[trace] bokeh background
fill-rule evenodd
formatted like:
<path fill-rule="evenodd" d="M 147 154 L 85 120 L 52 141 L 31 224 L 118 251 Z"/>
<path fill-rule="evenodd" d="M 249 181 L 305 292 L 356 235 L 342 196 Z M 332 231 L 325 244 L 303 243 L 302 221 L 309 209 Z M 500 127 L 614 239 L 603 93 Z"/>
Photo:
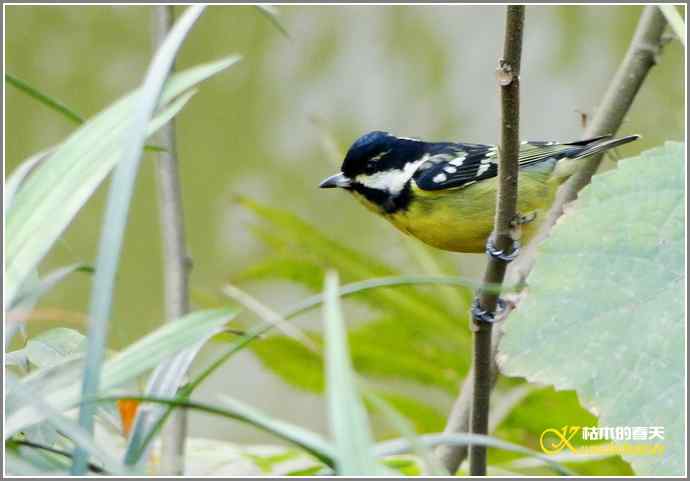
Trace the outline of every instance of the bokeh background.
<path fill-rule="evenodd" d="M 499 135 L 499 95 L 493 73 L 503 44 L 504 7 L 452 6 L 282 6 L 277 9 L 290 37 L 283 35 L 255 8 L 247 6 L 209 6 L 182 48 L 177 67 L 185 68 L 235 52 L 244 57 L 241 63 L 206 83 L 178 117 L 178 141 L 188 242 L 194 265 L 191 282 L 196 293 L 214 293 L 237 273 L 271 253 L 246 229 L 253 216 L 232 201 L 235 193 L 290 210 L 351 247 L 373 255 L 407 273 L 416 273 L 419 265 L 411 260 L 410 241 L 340 192 L 318 190 L 319 181 L 339 168 L 338 158 L 358 135 L 376 129 L 425 139 L 496 143 Z M 151 8 L 134 6 L 6 6 L 6 71 L 59 99 L 88 118 L 141 82 L 151 55 Z M 628 45 L 642 6 L 531 6 L 527 8 L 522 73 L 522 138 L 534 140 L 572 140 L 582 136 L 582 113 L 592 115 Z M 163 322 L 161 250 L 153 156 L 147 154 L 138 179 L 117 287 L 110 342 L 113 348 L 123 347 Z M 671 42 L 652 71 L 620 132 L 642 134 L 644 139 L 620 150 L 622 155 L 633 154 L 669 139 L 682 140 L 684 130 L 683 51 L 678 42 Z M 200 397 L 224 390 L 290 421 L 325 430 L 320 397 L 291 390 L 248 353 L 243 353 L 203 387 Z M 6 176 L 28 155 L 57 143 L 74 129 L 74 125 L 8 85 L 5 90 Z M 44 263 L 44 271 L 76 261 L 94 261 L 100 231 L 105 189 L 100 188 Z M 76 275 L 45 297 L 29 329 L 34 332 L 60 324 L 82 329 L 90 291 L 90 278 Z M 267 439 L 250 429 L 223 426 L 195 416 L 191 434 L 250 441 Z M 298 299 L 307 292 L 283 283 L 243 286 L 273 307 Z M 433 253 L 439 261 L 478 279 L 484 263 L 482 256 Z M 440 409 L 447 411 L 451 398 L 437 395 Z M 318 313 L 300 322 L 306 326 L 318 322 Z M 216 347 L 202 355 L 201 364 Z"/>

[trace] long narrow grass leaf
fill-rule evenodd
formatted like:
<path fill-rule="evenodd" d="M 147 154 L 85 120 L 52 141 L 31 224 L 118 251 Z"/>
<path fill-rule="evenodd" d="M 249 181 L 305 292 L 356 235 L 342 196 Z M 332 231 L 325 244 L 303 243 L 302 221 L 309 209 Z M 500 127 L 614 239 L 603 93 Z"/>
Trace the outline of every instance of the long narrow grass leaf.
<path fill-rule="evenodd" d="M 7 212 L 9 211 L 15 196 L 19 188 L 24 180 L 35 167 L 56 150 L 54 148 L 50 148 L 33 155 L 21 163 L 6 180 L 4 188 L 4 211 Z"/>
<path fill-rule="evenodd" d="M 68 107 L 60 101 L 51 97 L 24 81 L 6 72 L 5 77 L 6 82 L 55 111 L 61 114 L 73 123 L 80 124 L 84 121 L 83 117 Z"/>
<path fill-rule="evenodd" d="M 551 459 L 547 456 L 543 454 L 516 444 L 501 440 L 491 436 L 467 433 L 458 433 L 456 434 L 427 434 L 419 436 L 418 440 L 430 447 L 441 445 L 458 445 L 462 446 L 475 445 L 482 445 L 495 448 L 526 455 L 537 458 L 543 461 L 560 474 L 571 476 L 576 475 L 572 471 Z M 413 448 L 407 439 L 396 439 L 377 443 L 376 451 L 379 456 L 387 456 L 409 452 Z"/>
<path fill-rule="evenodd" d="M 313 352 L 318 352 L 319 348 L 311 339 L 298 328 L 289 323 L 279 314 L 244 291 L 229 284 L 223 287 L 222 291 L 225 295 L 239 303 L 248 310 L 252 311 L 259 316 L 266 322 L 272 324 L 287 336 L 300 343 Z"/>
<path fill-rule="evenodd" d="M 373 440 L 367 415 L 358 391 L 348 349 L 347 334 L 339 302 L 339 290 L 337 274 L 331 271 L 326 276 L 324 295 L 325 349 L 326 367 L 326 385 L 328 404 L 328 414 L 331 431 L 335 441 L 337 455 L 336 466 L 338 474 L 347 476 L 374 475 L 381 472 L 373 453 Z"/>
<path fill-rule="evenodd" d="M 188 8 L 172 28 L 151 63 L 141 89 L 140 97 L 126 131 L 125 146 L 110 186 L 99 246 L 89 312 L 89 340 L 86 365 L 82 388 L 82 398 L 94 397 L 98 390 L 115 285 L 115 281 L 130 203 L 146 136 L 146 128 L 160 98 L 164 82 L 169 74 L 178 50 L 189 31 L 205 8 L 202 4 Z M 79 423 L 90 433 L 93 428 L 94 405 L 84 405 L 79 410 Z M 88 457 L 86 452 L 80 449 L 75 452 L 71 474 L 83 474 L 86 470 Z"/>
<path fill-rule="evenodd" d="M 252 407 L 233 399 L 226 397 L 222 397 L 223 407 L 182 399 L 157 398 L 148 396 L 140 396 L 121 395 L 100 398 L 83 402 L 92 404 L 122 400 L 131 400 L 162 404 L 177 408 L 182 408 L 196 410 L 210 414 L 244 422 L 303 448 L 328 465 L 333 467 L 335 452 L 332 446 L 318 434 L 304 429 L 299 426 L 275 419 L 264 413 Z"/>
<path fill-rule="evenodd" d="M 178 392 L 178 399 L 185 400 L 189 398 L 196 388 L 214 372 L 224 364 L 235 354 L 247 346 L 252 341 L 273 327 L 269 322 L 252 328 L 243 335 L 231 343 L 227 350 L 198 374 Z M 167 404 L 165 413 L 159 418 L 156 421 L 145 434 L 143 440 L 127 454 L 127 463 L 132 464 L 138 463 L 142 458 L 149 447 L 153 439 L 159 432 L 168 415 L 169 415 L 175 407 Z"/>
<path fill-rule="evenodd" d="M 192 362 L 209 339 L 223 330 L 222 325 L 209 331 L 202 339 L 192 346 L 176 354 L 172 359 L 158 365 L 150 377 L 145 391 L 146 395 L 157 397 L 173 397 L 178 391 Z M 156 407 L 138 409 L 127 445 L 125 456 L 125 463 L 130 465 L 139 462 L 136 455 L 141 449 L 141 444 L 145 439 L 147 434 L 166 413 L 165 406 L 154 406 Z"/>
<path fill-rule="evenodd" d="M 372 405 L 376 411 L 380 412 L 391 426 L 396 429 L 401 436 L 407 440 L 413 452 L 424 462 L 429 474 L 436 476 L 449 476 L 448 472 L 440 463 L 438 459 L 430 449 L 423 443 L 418 440 L 417 435 L 411 423 L 387 402 L 382 398 L 370 391 L 364 393 L 365 399 Z"/>
<path fill-rule="evenodd" d="M 290 37 L 288 32 L 282 24 L 279 18 L 278 12 L 274 6 L 267 4 L 258 4 L 253 6 L 259 11 L 259 13 L 263 16 L 279 31 L 287 38 Z"/>
<path fill-rule="evenodd" d="M 367 290 L 386 287 L 410 285 L 422 285 L 426 284 L 431 285 L 452 285 L 477 288 L 482 284 L 455 276 L 392 276 L 378 278 L 347 284 L 338 289 L 338 295 L 342 297 L 350 296 Z M 324 303 L 324 294 L 317 294 L 303 300 L 287 309 L 283 316 L 288 318 L 318 306 Z"/>
<path fill-rule="evenodd" d="M 6 214 L 6 243 L 5 302 L 14 297 L 23 281 L 31 273 L 120 158 L 122 151 L 122 139 L 132 107 L 138 102 L 139 94 L 138 89 L 117 102 L 87 122 L 54 150 L 51 156 L 38 164 L 29 177 L 21 183 Z M 228 67 L 239 60 L 236 55 L 218 61 L 196 67 L 177 74 L 168 81 L 161 97 L 160 112 L 147 128 L 147 135 L 151 134 L 181 109 L 187 96 L 179 96 L 198 83 Z"/>
<path fill-rule="evenodd" d="M 192 345 L 231 320 L 238 312 L 233 309 L 216 309 L 195 312 L 177 320 L 164 325 L 113 356 L 103 365 L 103 373 L 100 384 L 100 391 L 105 392 L 115 387 L 120 386 L 156 366 L 176 353 Z M 79 401 L 79 381 L 73 377 L 57 385 L 48 390 L 41 391 L 37 397 L 59 411 L 67 410 L 77 405 Z M 38 423 L 45 419 L 46 414 L 31 403 L 25 403 L 14 412 L 7 417 L 5 425 L 5 436 L 8 437 L 24 428 Z M 20 382 L 28 383 L 32 380 L 30 375 Z"/>
<path fill-rule="evenodd" d="M 106 470 L 111 474 L 120 474 L 124 475 L 132 472 L 98 445 L 94 440 L 92 434 L 83 429 L 81 426 L 74 421 L 64 417 L 60 412 L 56 410 L 46 403 L 36 399 L 36 397 L 22 385 L 16 385 L 13 393 L 24 402 L 33 404 L 46 413 L 46 421 L 86 452 L 102 461 Z"/>
<path fill-rule="evenodd" d="M 93 273 L 93 267 L 83 263 L 77 263 L 71 265 L 56 269 L 39 280 L 41 281 L 32 289 L 21 292 L 13 301 L 13 306 L 12 307 L 23 302 L 28 298 L 40 299 L 44 295 L 55 287 L 59 283 L 71 274 L 77 272 Z"/>

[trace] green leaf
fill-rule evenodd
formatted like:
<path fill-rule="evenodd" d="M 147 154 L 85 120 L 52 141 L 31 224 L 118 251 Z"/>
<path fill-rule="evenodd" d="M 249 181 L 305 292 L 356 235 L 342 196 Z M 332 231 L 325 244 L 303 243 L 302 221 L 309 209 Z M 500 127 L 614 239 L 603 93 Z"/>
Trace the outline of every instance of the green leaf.
<path fill-rule="evenodd" d="M 466 356 L 458 356 L 456 351 L 457 343 L 449 342 L 437 333 L 405 318 L 385 318 L 372 321 L 359 328 L 352 330 L 348 337 L 351 348 L 353 363 L 358 372 L 376 377 L 405 379 L 440 388 L 453 395 L 468 368 L 469 360 Z M 323 364 L 320 357 L 297 343 L 282 336 L 273 336 L 260 340 L 251 346 L 252 351 L 284 381 L 296 387 L 319 393 L 323 388 Z M 310 337 L 320 343 L 321 336 L 316 333 L 309 333 Z"/>
<path fill-rule="evenodd" d="M 437 408 L 409 396 L 392 392 L 375 392 L 379 397 L 385 401 L 410 422 L 417 433 L 428 433 L 439 432 L 445 427 L 446 421 L 446 417 L 445 413 L 440 412 Z"/>
<path fill-rule="evenodd" d="M 6 270 L 5 303 L 14 298 L 21 284 L 38 264 L 120 158 L 123 146 L 124 131 L 133 106 L 140 99 L 140 91 L 135 91 L 117 102 L 87 122 L 62 143 L 43 161 L 39 163 L 20 186 L 6 215 Z M 147 131 L 150 135 L 182 108 L 189 96 L 180 96 L 198 83 L 230 66 L 238 57 L 231 57 L 226 59 L 190 69 L 175 75 L 167 82 L 160 100 L 160 112 L 148 127 Z"/>
<path fill-rule="evenodd" d="M 201 350 L 211 338 L 223 330 L 223 326 L 219 326 L 209 332 L 195 344 L 177 353 L 174 357 L 159 364 L 152 373 L 147 383 L 145 394 L 154 397 L 171 397 L 175 395 L 182 384 L 191 364 Z M 157 429 L 157 423 L 165 417 L 167 411 L 165 406 L 157 406 L 152 409 L 138 409 L 128 440 L 125 456 L 125 463 L 132 466 L 140 461 L 139 455 L 144 449 L 143 444 L 151 432 Z"/>
<path fill-rule="evenodd" d="M 289 211 L 272 208 L 261 205 L 245 197 L 238 197 L 238 202 L 261 218 L 269 227 L 254 226 L 253 231 L 282 258 L 301 261 L 306 261 L 321 267 L 322 273 L 331 268 L 337 269 L 344 282 L 348 282 L 381 277 L 396 276 L 398 273 L 374 258 L 367 256 L 330 239 Z M 468 333 L 457 329 L 457 318 L 448 314 L 442 301 L 436 299 L 434 295 L 426 294 L 411 286 L 406 286 L 393 289 L 376 289 L 362 295 L 361 299 L 376 309 L 405 314 L 423 320 L 430 329 L 444 329 L 451 336 L 469 339 Z M 298 272 L 295 268 L 290 272 L 281 264 L 282 275 Z M 300 277 L 283 276 L 288 280 L 299 281 Z M 309 277 L 307 287 L 314 286 L 314 279 Z M 275 276 L 279 275 L 281 271 L 276 271 Z"/>
<path fill-rule="evenodd" d="M 224 325 L 237 314 L 230 308 L 217 310 L 199 311 L 172 322 L 166 324 L 115 355 L 104 364 L 99 391 L 104 392 L 121 385 L 147 371 L 181 350 L 194 344 L 205 337 L 209 331 L 214 331 Z M 79 401 L 79 380 L 72 375 L 64 382 L 59 383 L 49 390 L 32 397 L 62 412 L 75 406 Z M 23 428 L 38 423 L 47 417 L 46 412 L 29 403 L 18 403 L 21 407 L 7 417 L 5 428 L 5 437 L 10 436 Z M 22 379 L 20 384 L 31 386 L 35 379 L 44 370 L 40 370 Z M 8 396 L 7 403 L 13 402 L 12 396 Z M 84 361 L 78 358 L 79 363 Z"/>
<path fill-rule="evenodd" d="M 19 90 L 55 111 L 61 114 L 73 123 L 80 124 L 84 121 L 83 117 L 68 107 L 60 101 L 45 94 L 30 85 L 26 82 L 10 74 L 6 73 L 5 76 L 5 81 Z"/>
<path fill-rule="evenodd" d="M 289 441 L 305 449 L 327 464 L 333 466 L 334 454 L 333 447 L 319 435 L 295 425 L 290 424 L 274 418 L 252 407 L 230 398 L 226 396 L 221 396 L 222 404 L 227 407 L 234 417 Z"/>
<path fill-rule="evenodd" d="M 244 335 L 231 342 L 226 352 L 221 355 L 198 374 L 188 383 L 180 389 L 178 396 L 180 400 L 187 400 L 198 386 L 235 354 L 246 347 L 259 336 L 273 327 L 269 322 L 255 327 L 251 329 Z M 129 461 L 133 462 L 138 462 L 141 458 L 154 437 L 160 430 L 165 420 L 173 410 L 174 406 L 168 405 L 163 416 L 159 417 L 154 425 L 148 431 L 145 438 L 138 446 L 134 446 L 126 455 Z"/>
<path fill-rule="evenodd" d="M 16 193 L 23 182 L 26 178 L 36 166 L 54 152 L 54 148 L 50 148 L 33 155 L 21 163 L 6 180 L 4 191 L 4 213 L 8 212 L 14 200 Z"/>
<path fill-rule="evenodd" d="M 25 404 L 30 404 L 42 411 L 47 423 L 67 437 L 77 446 L 85 452 L 101 460 L 104 464 L 105 469 L 111 474 L 126 474 L 131 473 L 131 470 L 124 466 L 111 455 L 108 451 L 104 449 L 95 442 L 91 433 L 85 430 L 78 424 L 74 421 L 64 416 L 50 405 L 42 400 L 37 398 L 22 385 L 17 385 L 13 391 L 14 396 L 21 400 Z"/>
<path fill-rule="evenodd" d="M 323 361 L 321 357 L 298 342 L 284 336 L 271 336 L 264 339 L 258 340 L 251 345 L 252 350 L 264 364 L 271 367 L 272 371 L 288 384 L 301 389 L 313 392 L 322 392 L 325 386 L 323 368 Z"/>
<path fill-rule="evenodd" d="M 61 363 L 76 354 L 81 354 L 85 351 L 86 343 L 86 337 L 77 331 L 72 329 L 64 328 L 56 328 L 44 332 L 29 339 L 25 348 L 28 360 L 33 364 L 40 368 L 47 367 Z"/>
<path fill-rule="evenodd" d="M 328 417 L 337 452 L 336 463 L 338 474 L 346 476 L 373 475 L 381 471 L 373 455 L 373 440 L 367 415 L 358 391 L 347 345 L 347 335 L 339 301 L 337 276 L 333 271 L 326 275 L 325 290 L 324 318 L 325 326 L 326 384 L 328 403 Z"/>
<path fill-rule="evenodd" d="M 467 433 L 459 433 L 455 434 L 428 434 L 419 436 L 416 440 L 431 448 L 440 445 L 460 445 L 464 446 L 475 445 L 482 445 L 510 451 L 541 459 L 557 472 L 564 475 L 571 475 L 575 474 L 567 468 L 552 460 L 550 457 L 533 450 L 511 443 L 496 438 L 491 436 Z M 381 442 L 376 445 L 376 451 L 378 456 L 387 456 L 409 452 L 413 447 L 407 439 L 401 438 Z"/>
<path fill-rule="evenodd" d="M 275 6 L 266 4 L 259 4 L 254 6 L 264 17 L 268 19 L 271 24 L 287 38 L 289 38 L 289 35 L 287 31 L 280 21 L 278 12 Z"/>
<path fill-rule="evenodd" d="M 375 410 L 382 414 L 389 424 L 395 428 L 409 443 L 413 451 L 419 458 L 423 460 L 427 473 L 436 476 L 449 476 L 448 471 L 442 466 L 437 458 L 428 448 L 424 443 L 418 441 L 417 434 L 409 421 L 398 412 L 387 402 L 383 398 L 376 395 L 372 392 L 367 392 L 365 395 L 366 400 L 374 406 Z"/>
<path fill-rule="evenodd" d="M 57 269 L 48 274 L 33 285 L 21 290 L 13 301 L 12 308 L 25 303 L 34 304 L 63 280 L 71 274 L 75 272 L 83 272 L 92 273 L 94 268 L 82 263 L 77 263 Z"/>
<path fill-rule="evenodd" d="M 169 74 L 178 50 L 191 28 L 204 10 L 205 6 L 195 5 L 188 8 L 171 29 L 152 60 L 140 90 L 138 102 L 132 107 L 131 116 L 125 126 L 126 137 L 120 138 L 124 143 L 120 161 L 116 167 L 110 186 L 101 232 L 96 263 L 96 273 L 92 286 L 89 310 L 89 338 L 86 363 L 82 387 L 82 398 L 92 398 L 98 391 L 116 279 L 129 210 L 146 136 L 146 128 L 154 114 L 165 81 Z M 87 404 L 80 407 L 79 422 L 88 432 L 93 430 L 95 406 Z M 75 475 L 83 474 L 87 467 L 87 456 L 83 450 L 76 450 L 74 457 L 71 473 Z"/>
<path fill-rule="evenodd" d="M 575 389 L 583 405 L 598 416 L 600 426 L 660 426 L 664 428 L 664 455 L 652 456 L 624 455 L 639 475 L 680 475 L 684 470 L 684 351 L 685 325 L 682 293 L 685 285 L 684 264 L 684 144 L 668 142 L 664 146 L 645 152 L 639 157 L 621 161 L 617 169 L 595 177 L 590 185 L 581 192 L 576 207 L 570 209 L 555 227 L 551 237 L 541 246 L 537 263 L 529 278 L 529 295 L 507 322 L 499 356 L 501 370 L 508 375 L 525 377 L 530 381 L 551 384 L 558 389 Z"/>
<path fill-rule="evenodd" d="M 121 399 L 136 400 L 142 402 L 152 403 L 201 411 L 209 414 L 232 419 L 244 422 L 303 448 L 328 465 L 333 466 L 335 453 L 333 447 L 318 434 L 289 423 L 273 418 L 267 414 L 255 408 L 228 397 L 222 396 L 223 407 L 182 399 L 170 399 L 147 396 L 138 396 L 122 395 L 115 397 L 105 397 L 93 400 L 93 403 L 111 402 Z"/>

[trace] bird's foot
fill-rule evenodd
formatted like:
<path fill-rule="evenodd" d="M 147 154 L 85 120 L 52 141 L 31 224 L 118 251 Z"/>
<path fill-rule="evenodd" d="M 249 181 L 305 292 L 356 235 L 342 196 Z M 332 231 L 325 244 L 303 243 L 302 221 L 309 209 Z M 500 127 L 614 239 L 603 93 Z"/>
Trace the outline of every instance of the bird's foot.
<path fill-rule="evenodd" d="M 496 312 L 491 312 L 481 307 L 479 297 L 475 297 L 471 310 L 470 328 L 474 333 L 478 330 L 481 323 L 493 324 L 503 319 L 503 315 L 507 308 L 511 308 L 510 303 L 505 301 L 504 299 L 498 298 L 496 304 Z"/>
<path fill-rule="evenodd" d="M 512 222 L 513 227 L 514 226 L 518 226 L 523 225 L 530 223 L 535 220 L 537 216 L 537 212 L 531 212 L 531 213 L 523 215 L 518 213 L 516 215 Z"/>
<path fill-rule="evenodd" d="M 490 237 L 487 242 L 486 247 L 486 254 L 495 259 L 508 263 L 514 260 L 518 255 L 520 251 L 520 244 L 518 240 L 513 240 L 512 248 L 510 252 L 504 252 L 504 250 L 497 248 L 492 237 Z"/>

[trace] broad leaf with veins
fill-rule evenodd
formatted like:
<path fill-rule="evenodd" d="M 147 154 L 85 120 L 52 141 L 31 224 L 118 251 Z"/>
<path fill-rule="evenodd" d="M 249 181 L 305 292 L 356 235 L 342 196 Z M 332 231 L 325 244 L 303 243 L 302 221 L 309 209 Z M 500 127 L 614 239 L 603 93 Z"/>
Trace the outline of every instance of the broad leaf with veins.
<path fill-rule="evenodd" d="M 582 404 L 598 416 L 600 426 L 661 426 L 664 430 L 664 440 L 626 441 L 621 443 L 662 443 L 664 455 L 622 455 L 639 475 L 681 475 L 684 471 L 684 389 L 685 383 L 684 328 L 684 144 L 669 142 L 637 157 L 621 161 L 617 169 L 595 177 L 590 185 L 583 190 L 575 206 L 568 210 L 541 247 L 537 263 L 529 278 L 529 295 L 504 325 L 505 335 L 499 347 L 498 364 L 505 375 L 524 377 L 533 382 L 552 384 L 558 389 L 575 389 Z"/>

